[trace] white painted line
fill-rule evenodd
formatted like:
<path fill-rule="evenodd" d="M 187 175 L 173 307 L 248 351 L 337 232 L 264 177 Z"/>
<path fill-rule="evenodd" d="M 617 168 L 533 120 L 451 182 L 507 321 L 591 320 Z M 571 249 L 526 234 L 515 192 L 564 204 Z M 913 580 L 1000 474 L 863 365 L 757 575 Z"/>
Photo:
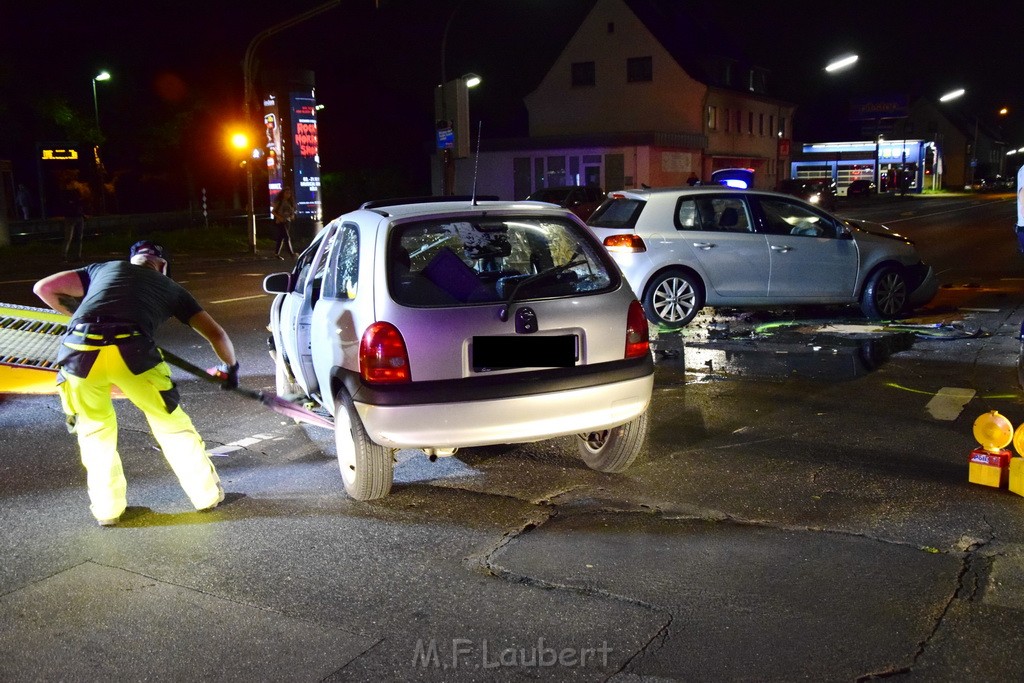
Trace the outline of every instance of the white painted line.
<path fill-rule="evenodd" d="M 997 313 L 1001 311 L 1001 309 L 995 308 L 979 308 L 965 307 L 961 307 L 959 310 L 974 312 L 980 312 Z"/>
<path fill-rule="evenodd" d="M 270 295 L 267 294 L 263 294 L 259 295 L 250 296 L 221 300 L 210 301 L 211 304 L 218 304 L 257 299 L 265 298 Z"/>
<path fill-rule="evenodd" d="M 250 437 L 244 438 L 215 448 L 208 451 L 209 455 L 217 457 L 225 457 L 233 452 L 244 449 L 264 441 L 273 440 L 283 438 L 272 434 L 257 434 Z"/>
<path fill-rule="evenodd" d="M 953 421 L 960 415 L 966 405 L 975 396 L 976 391 L 972 389 L 947 387 L 943 387 L 927 404 L 926 408 L 933 418 L 938 420 Z"/>

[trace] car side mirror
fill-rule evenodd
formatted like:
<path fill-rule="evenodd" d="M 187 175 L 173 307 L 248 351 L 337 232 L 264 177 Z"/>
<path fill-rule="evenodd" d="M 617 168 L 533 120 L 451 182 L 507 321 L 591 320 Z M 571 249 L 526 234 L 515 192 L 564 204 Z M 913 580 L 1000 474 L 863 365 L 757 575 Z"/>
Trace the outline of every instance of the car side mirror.
<path fill-rule="evenodd" d="M 836 232 L 838 239 L 846 239 L 848 240 L 854 238 L 851 229 L 845 223 L 836 221 L 836 226 L 837 230 Z"/>
<path fill-rule="evenodd" d="M 282 294 L 290 292 L 292 289 L 291 274 L 286 272 L 274 273 L 265 277 L 263 284 L 264 291 L 273 294 Z"/>

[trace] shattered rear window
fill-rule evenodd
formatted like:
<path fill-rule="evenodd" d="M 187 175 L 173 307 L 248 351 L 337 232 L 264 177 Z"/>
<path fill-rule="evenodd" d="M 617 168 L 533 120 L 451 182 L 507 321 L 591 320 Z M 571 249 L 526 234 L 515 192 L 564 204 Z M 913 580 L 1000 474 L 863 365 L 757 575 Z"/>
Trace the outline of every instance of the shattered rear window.
<path fill-rule="evenodd" d="M 618 285 L 618 275 L 602 247 L 575 223 L 555 218 L 523 217 L 482 217 L 470 220 L 438 220 L 401 224 L 394 229 L 389 240 L 388 281 L 392 298 L 399 304 L 417 307 L 450 307 L 455 305 L 502 302 L 514 295 L 516 300 L 575 296 L 606 291 Z"/>

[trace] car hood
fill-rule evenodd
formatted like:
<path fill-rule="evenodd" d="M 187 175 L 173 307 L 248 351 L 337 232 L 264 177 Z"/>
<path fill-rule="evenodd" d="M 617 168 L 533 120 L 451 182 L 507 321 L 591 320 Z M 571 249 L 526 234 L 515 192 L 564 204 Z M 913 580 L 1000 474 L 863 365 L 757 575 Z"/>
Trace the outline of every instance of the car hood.
<path fill-rule="evenodd" d="M 886 238 L 899 241 L 912 246 L 913 242 L 893 230 L 885 225 L 868 221 L 856 219 L 845 219 L 846 224 L 853 229 L 855 238 L 861 235 L 866 235 L 879 238 Z"/>

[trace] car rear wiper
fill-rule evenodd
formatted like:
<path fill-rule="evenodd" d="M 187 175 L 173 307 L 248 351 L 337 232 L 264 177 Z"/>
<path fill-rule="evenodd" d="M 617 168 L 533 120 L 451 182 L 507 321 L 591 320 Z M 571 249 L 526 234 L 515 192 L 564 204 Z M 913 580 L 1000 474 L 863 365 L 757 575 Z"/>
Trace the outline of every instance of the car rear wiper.
<path fill-rule="evenodd" d="M 506 322 L 509 316 L 509 312 L 515 300 L 517 294 L 522 287 L 548 277 L 557 275 L 573 267 L 587 264 L 587 259 L 575 260 L 580 256 L 580 252 L 576 250 L 567 262 L 561 265 L 553 267 L 526 277 L 516 282 L 512 288 L 506 301 L 506 305 L 500 312 L 499 317 L 502 322 Z"/>

